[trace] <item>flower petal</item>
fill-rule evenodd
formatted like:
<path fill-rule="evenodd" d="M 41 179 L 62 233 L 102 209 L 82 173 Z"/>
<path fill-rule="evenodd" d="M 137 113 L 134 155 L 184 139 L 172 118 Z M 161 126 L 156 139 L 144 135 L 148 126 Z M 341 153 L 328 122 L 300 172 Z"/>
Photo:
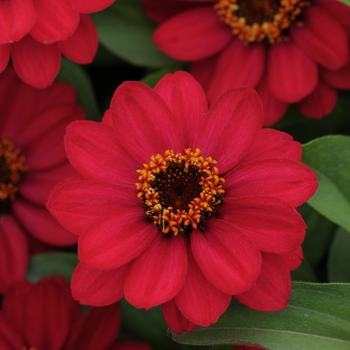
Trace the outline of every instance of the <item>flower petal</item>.
<path fill-rule="evenodd" d="M 153 40 L 161 51 L 174 59 L 188 61 L 195 61 L 203 59 L 219 52 L 228 44 L 232 36 L 230 29 L 220 22 L 215 10 L 211 7 L 200 7 L 185 11 L 172 17 L 158 26 L 153 35 Z"/>
<path fill-rule="evenodd" d="M 295 209 L 283 201 L 277 198 L 253 196 L 253 197 L 225 198 L 224 202 L 224 206 L 220 212 L 220 219 L 225 220 L 233 224 L 246 235 L 254 244 L 260 250 L 277 254 L 290 252 L 296 249 L 302 242 L 305 236 L 306 225 L 301 216 Z"/>
<path fill-rule="evenodd" d="M 9 1 L 0 1 L 0 45 L 16 42 L 25 36 L 30 30 L 34 24 L 36 20 L 36 10 L 34 7 L 32 0 L 13 0 Z"/>
<path fill-rule="evenodd" d="M 104 270 L 114 269 L 126 264 L 138 256 L 150 246 L 159 232 L 155 226 L 147 221 L 147 218 L 141 207 L 125 207 L 121 204 L 116 207 L 116 211 L 111 217 L 104 219 L 89 227 L 86 231 L 81 233 L 78 244 L 78 256 L 80 261 L 85 265 L 89 267 Z"/>
<path fill-rule="evenodd" d="M 0 256 L 0 266 L 2 266 L 0 273 L 0 293 L 2 294 L 6 288 L 10 286 L 13 282 L 24 279 L 26 274 L 29 259 L 27 242 L 24 234 L 18 226 L 14 218 L 8 215 L 0 215 L 0 247 L 1 251 Z"/>
<path fill-rule="evenodd" d="M 293 160 L 273 158 L 271 159 L 263 159 L 255 162 L 243 163 L 230 172 L 225 175 L 225 189 L 227 197 L 256 196 L 265 196 L 279 198 L 293 206 L 299 206 L 309 199 L 313 195 L 317 188 L 316 175 L 314 171 L 301 163 Z"/>
<path fill-rule="evenodd" d="M 344 28 L 339 24 L 338 20 L 329 15 L 327 12 L 316 6 L 311 6 L 303 11 L 303 17 L 304 26 L 301 27 L 295 26 L 290 31 L 293 41 L 298 45 L 300 49 L 317 63 L 330 69 L 338 69 L 348 62 L 349 57 L 348 50 L 348 36 Z"/>
<path fill-rule="evenodd" d="M 320 119 L 325 116 L 331 113 L 337 102 L 337 92 L 335 89 L 324 83 L 320 80 L 315 89 L 312 93 L 297 103 L 297 107 L 302 114 L 310 118 Z"/>
<path fill-rule="evenodd" d="M 13 64 L 16 72 L 24 82 L 37 88 L 44 88 L 52 84 L 57 75 L 60 68 L 61 60 L 61 55 L 59 47 L 56 43 L 48 45 L 37 42 L 30 36 L 28 35 L 11 46 Z"/>
<path fill-rule="evenodd" d="M 218 166 L 220 173 L 224 173 L 235 165 L 244 155 L 251 146 L 255 139 L 262 125 L 263 110 L 261 102 L 257 94 L 253 89 L 247 88 L 239 88 L 226 91 L 212 104 L 208 113 L 202 121 L 201 127 L 196 134 L 194 145 L 200 148 L 204 156 L 210 156 L 218 162 Z"/>
<path fill-rule="evenodd" d="M 212 78 L 207 92 L 209 102 L 211 103 L 224 91 L 228 89 L 244 86 L 251 87 L 255 87 L 261 78 L 265 65 L 265 49 L 263 44 L 248 45 L 250 46 L 244 45 L 242 41 L 236 38 L 232 43 L 219 54 L 216 63 Z"/>
<path fill-rule="evenodd" d="M 37 41 L 44 44 L 50 44 L 60 40 L 64 40 L 73 34 L 79 22 L 79 13 L 74 8 L 70 0 L 61 0 L 58 2 L 55 0 L 33 0 L 37 16 L 34 27 L 30 31 L 30 35 Z"/>
<path fill-rule="evenodd" d="M 125 265 L 117 269 L 105 271 L 92 269 L 87 267 L 80 263 L 79 263 L 75 269 L 72 276 L 71 287 L 73 298 L 81 304 L 97 306 L 102 306 L 109 305 L 121 299 L 124 295 L 123 287 L 126 274 L 128 269 L 128 265 Z"/>
<path fill-rule="evenodd" d="M 65 246 L 74 244 L 77 240 L 77 237 L 64 229 L 48 211 L 43 207 L 32 204 L 24 200 L 18 198 L 12 205 L 12 209 L 15 216 L 18 221 L 28 232 L 41 241 L 48 244 L 58 246 Z"/>
<path fill-rule="evenodd" d="M 183 139 L 180 128 L 176 119 L 163 99 L 152 89 L 143 83 L 137 82 L 123 82 L 117 89 L 111 101 L 111 112 L 114 124 L 114 128 L 118 138 L 127 151 L 138 161 L 142 164 L 149 162 L 151 156 L 163 152 L 168 149 L 174 149 L 175 153 L 183 150 Z"/>
<path fill-rule="evenodd" d="M 202 60 L 191 63 L 190 72 L 194 77 L 201 85 L 205 90 L 206 91 L 207 91 L 210 85 L 211 79 L 213 75 L 215 68 L 218 55 L 214 55 L 209 57 Z"/>
<path fill-rule="evenodd" d="M 0 45 L 0 73 L 2 73 L 6 68 L 9 62 L 10 58 L 10 54 L 11 50 L 10 51 L 11 45 L 9 44 L 3 44 L 5 45 Z"/>
<path fill-rule="evenodd" d="M 92 62 L 96 54 L 98 46 L 98 37 L 94 22 L 92 20 L 89 15 L 80 15 L 80 21 L 78 26 L 74 33 L 70 37 L 63 41 L 59 42 L 60 47 L 62 54 L 71 60 L 77 63 L 82 64 L 87 64 Z"/>
<path fill-rule="evenodd" d="M 339 69 L 334 71 L 335 70 L 329 70 L 321 67 L 320 72 L 320 76 L 323 81 L 333 87 L 339 89 L 350 89 L 350 60 L 348 63 Z"/>
<path fill-rule="evenodd" d="M 48 200 L 47 207 L 50 211 L 66 229 L 78 235 L 85 231 L 93 224 L 110 216 L 117 214 L 120 209 L 124 207 L 136 206 L 141 206 L 141 201 L 135 194 L 134 187 L 132 188 L 83 179 L 79 178 L 69 178 L 61 183 L 51 192 Z"/>
<path fill-rule="evenodd" d="M 292 136 L 284 132 L 268 128 L 264 128 L 260 130 L 258 135 L 253 145 L 248 152 L 241 161 L 242 163 L 244 162 L 255 161 L 260 159 L 277 158 L 281 158 L 292 159 L 298 161 L 300 161 L 302 154 L 302 146 L 300 142 L 294 141 Z"/>
<path fill-rule="evenodd" d="M 279 255 L 280 259 L 284 262 L 289 270 L 292 271 L 298 268 L 301 264 L 304 257 L 302 248 L 300 245 L 297 249 L 292 252 L 281 254 Z"/>
<path fill-rule="evenodd" d="M 179 334 L 183 332 L 184 331 L 189 332 L 196 328 L 197 326 L 183 316 L 183 315 L 179 310 L 173 298 L 171 300 L 163 304 L 162 305 L 162 310 L 164 318 L 167 324 L 171 329 L 173 331 Z"/>
<path fill-rule="evenodd" d="M 275 97 L 281 101 L 290 103 L 298 101 L 312 92 L 316 86 L 318 81 L 318 69 L 316 63 L 293 42 L 289 41 L 290 42 L 282 42 L 271 46 L 269 50 L 267 65 L 268 82 L 271 90 Z"/>
<path fill-rule="evenodd" d="M 261 271 L 255 285 L 251 289 L 244 293 L 234 296 L 238 301 L 252 309 L 263 311 L 278 311 L 284 309 L 290 298 L 291 288 L 291 280 L 289 270 L 278 255 L 262 253 L 262 264 Z"/>
<path fill-rule="evenodd" d="M 115 0 L 88 0 L 90 1 L 82 0 L 70 0 L 76 9 L 81 13 L 89 13 L 101 11 L 111 5 Z"/>
<path fill-rule="evenodd" d="M 185 241 L 183 237 L 166 237 L 159 231 L 156 238 L 151 246 L 145 252 L 132 262 L 124 286 L 125 298 L 129 303 L 138 308 L 144 308 L 148 309 L 166 302 L 173 298 L 181 289 L 185 280 L 187 271 L 188 263 Z"/>
<path fill-rule="evenodd" d="M 70 124 L 66 130 L 65 145 L 67 156 L 74 168 L 84 176 L 93 180 L 97 180 L 114 184 L 124 184 L 127 186 L 134 185 L 137 180 L 137 175 L 136 170 L 140 168 L 140 164 L 134 161 L 119 142 L 112 128 L 104 124 L 91 121 L 78 121 Z"/>
<path fill-rule="evenodd" d="M 214 287 L 210 281 L 205 277 L 196 262 L 189 248 L 188 257 L 188 270 L 185 282 L 181 290 L 174 298 L 177 306 L 184 317 L 195 324 L 202 326 L 207 327 L 211 324 L 216 323 L 219 317 L 225 312 L 231 301 L 231 295 L 226 294 Z"/>
<path fill-rule="evenodd" d="M 170 109 L 177 119 L 182 130 L 183 130 L 185 147 L 194 146 L 193 141 L 194 135 L 193 130 L 198 130 L 205 113 L 208 111 L 208 105 L 205 93 L 197 81 L 189 74 L 183 71 L 179 71 L 172 74 L 168 74 L 161 79 L 153 90 L 158 93 L 167 104 Z"/>
<path fill-rule="evenodd" d="M 259 273 L 261 265 L 261 259 L 260 252 L 246 236 L 233 225 L 223 220 L 212 219 L 206 222 L 206 230 L 203 232 L 196 230 L 191 233 L 191 248 L 196 261 L 204 274 L 214 286 L 223 292 L 231 295 L 241 293 L 249 289 L 255 282 Z"/>
<path fill-rule="evenodd" d="M 3 311 L 0 311 L 0 348 L 12 350 L 13 349 L 20 349 L 24 346 L 23 345 L 25 342 L 23 334 L 10 322 L 9 321 Z"/>

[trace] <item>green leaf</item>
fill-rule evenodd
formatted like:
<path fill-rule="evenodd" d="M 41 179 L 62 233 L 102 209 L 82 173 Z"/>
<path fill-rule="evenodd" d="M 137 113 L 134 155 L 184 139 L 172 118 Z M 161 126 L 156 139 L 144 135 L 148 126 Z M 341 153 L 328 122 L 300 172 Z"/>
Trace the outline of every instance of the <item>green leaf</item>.
<path fill-rule="evenodd" d="M 345 4 L 349 5 L 350 7 L 350 0 L 338 0 L 344 3 Z"/>
<path fill-rule="evenodd" d="M 260 345 L 272 350 L 296 350 L 307 349 L 328 350 L 332 349 L 341 350 L 350 350 L 350 284 L 317 284 L 298 282 L 294 282 L 292 298 L 286 309 L 278 312 L 260 312 L 252 310 L 236 302 L 232 303 L 227 311 L 222 315 L 217 323 L 207 328 L 200 327 L 189 333 L 178 334 L 170 332 L 171 337 L 178 342 L 195 345 L 224 344 L 233 344 Z"/>
<path fill-rule="evenodd" d="M 350 232 L 350 137 L 339 135 L 331 135 L 319 138 L 308 143 L 303 146 L 303 156 L 302 161 L 307 165 L 314 169 L 318 177 L 319 187 L 314 195 L 307 203 L 327 218 Z"/>
<path fill-rule="evenodd" d="M 106 10 L 93 14 L 92 17 L 96 25 L 100 41 L 106 48 L 116 55 L 133 64 L 143 66 L 157 68 L 168 66 L 176 62 L 161 52 L 152 41 L 152 36 L 157 25 L 145 16 L 141 7 L 141 0 L 118 0 Z"/>
<path fill-rule="evenodd" d="M 26 276 L 28 280 L 34 283 L 45 277 L 53 275 L 60 275 L 66 279 L 66 280 L 70 281 L 73 271 L 76 266 L 78 262 L 77 257 L 75 253 L 55 252 L 57 253 L 48 253 L 35 255 L 30 258 L 28 271 Z"/>
<path fill-rule="evenodd" d="M 101 114 L 99 110 L 93 89 L 92 85 L 87 75 L 82 67 L 66 59 L 62 59 L 61 68 L 57 78 L 60 80 L 62 80 L 75 87 L 77 94 L 78 101 L 86 113 L 87 115 L 87 119 L 98 121 L 102 120 L 101 119 Z"/>
<path fill-rule="evenodd" d="M 330 282 L 350 282 L 350 235 L 346 231 L 341 228 L 340 227 L 337 231 L 334 239 L 331 246 L 330 253 L 328 261 L 328 273 Z"/>

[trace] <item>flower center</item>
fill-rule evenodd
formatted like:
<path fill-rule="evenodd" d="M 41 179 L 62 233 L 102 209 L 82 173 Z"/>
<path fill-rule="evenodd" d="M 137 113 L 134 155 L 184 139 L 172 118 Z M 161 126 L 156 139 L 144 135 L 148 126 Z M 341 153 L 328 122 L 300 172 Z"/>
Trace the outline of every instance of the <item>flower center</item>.
<path fill-rule="evenodd" d="M 15 147 L 15 145 L 7 138 L 5 138 L 0 141 L 0 213 L 5 211 L 9 207 L 10 203 L 14 200 L 19 189 L 19 185 L 22 173 L 27 169 L 24 164 L 25 158 L 21 153 L 20 149 Z"/>
<path fill-rule="evenodd" d="M 214 6 L 221 21 L 228 25 L 232 28 L 232 33 L 237 36 L 246 43 L 267 41 L 271 44 L 278 42 L 289 37 L 288 30 L 292 24 L 300 26 L 304 24 L 300 21 L 300 16 L 304 8 L 310 5 L 310 1 L 304 0 L 219 0 Z"/>
<path fill-rule="evenodd" d="M 193 229 L 205 230 L 204 224 L 206 220 L 214 216 L 218 205 L 222 204 L 222 198 L 225 192 L 221 185 L 226 181 L 219 175 L 218 167 L 212 167 L 217 162 L 210 157 L 205 158 L 201 155 L 201 151 L 197 148 L 193 153 L 189 147 L 182 153 L 175 153 L 171 150 L 166 150 L 163 156 L 159 154 L 152 156 L 149 164 L 144 164 L 144 168 L 136 172 L 140 174 L 138 178 L 140 182 L 136 183 L 137 195 L 144 203 L 144 209 L 147 215 L 159 229 L 165 234 L 171 233 L 175 236 L 191 233 Z"/>

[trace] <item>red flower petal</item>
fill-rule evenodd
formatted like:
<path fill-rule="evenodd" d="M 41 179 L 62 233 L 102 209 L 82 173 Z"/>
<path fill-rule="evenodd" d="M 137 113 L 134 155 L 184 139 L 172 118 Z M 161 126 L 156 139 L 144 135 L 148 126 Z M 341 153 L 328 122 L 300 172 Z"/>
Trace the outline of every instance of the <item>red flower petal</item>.
<path fill-rule="evenodd" d="M 326 69 L 321 67 L 320 72 L 320 76 L 323 81 L 335 88 L 340 89 L 350 89 L 350 60 L 348 63 L 341 68 L 335 71 Z"/>
<path fill-rule="evenodd" d="M 10 286 L 14 281 L 23 280 L 26 274 L 28 262 L 28 249 L 26 239 L 24 233 L 21 231 L 16 222 L 10 215 L 1 215 L 0 220 L 0 247 L 1 251 L 0 256 L 0 266 L 2 266 L 0 273 L 0 293 L 2 294 L 6 288 Z"/>
<path fill-rule="evenodd" d="M 129 186 L 134 186 L 137 179 L 136 169 L 140 168 L 140 164 L 130 157 L 118 140 L 112 128 L 101 123 L 90 121 L 78 121 L 70 124 L 66 129 L 65 144 L 67 156 L 73 166 L 84 176 L 91 179 L 106 182 L 120 184 L 124 184 L 130 188 Z"/>
<path fill-rule="evenodd" d="M 71 245 L 77 242 L 77 237 L 64 229 L 48 211 L 44 208 L 30 203 L 18 198 L 17 200 L 13 202 L 12 207 L 13 212 L 16 218 L 25 229 L 36 238 L 50 245 L 63 246 Z"/>
<path fill-rule="evenodd" d="M 255 285 L 251 289 L 244 293 L 234 296 L 238 301 L 250 308 L 261 311 L 278 311 L 285 308 L 290 298 L 291 288 L 291 280 L 288 268 L 278 256 L 273 254 L 262 253 L 262 264 L 261 271 Z"/>
<path fill-rule="evenodd" d="M 203 88 L 207 91 L 210 85 L 211 79 L 213 75 L 215 68 L 218 55 L 214 55 L 199 61 L 195 62 L 192 63 L 190 70 L 191 75 L 193 75 L 196 80 L 200 83 Z"/>
<path fill-rule="evenodd" d="M 61 0 L 58 2 L 55 0 L 33 0 L 37 17 L 35 24 L 29 34 L 37 41 L 44 44 L 50 44 L 60 40 L 66 40 L 75 30 L 79 22 L 79 13 L 74 8 L 70 0 Z"/>
<path fill-rule="evenodd" d="M 154 32 L 153 39 L 157 46 L 161 50 L 171 57 L 179 60 L 190 61 L 195 61 L 203 59 L 219 52 L 228 44 L 232 36 L 230 29 L 220 22 L 215 10 L 211 7 L 197 8 L 191 9 L 174 16 L 161 24 Z"/>
<path fill-rule="evenodd" d="M 68 350 L 73 350 L 82 349 L 87 350 L 106 349 L 114 342 L 116 335 L 119 331 L 121 320 L 121 314 L 120 305 L 116 303 L 112 305 L 101 307 L 92 307 L 87 311 L 82 320 L 75 329 L 75 331 L 65 349 Z"/>
<path fill-rule="evenodd" d="M 303 251 L 301 246 L 299 246 L 295 251 L 287 253 L 281 254 L 279 256 L 280 259 L 286 264 L 287 268 L 291 271 L 296 269 L 301 265 L 304 255 L 303 256 Z"/>
<path fill-rule="evenodd" d="M 196 133 L 196 137 L 193 144 L 200 148 L 204 156 L 210 156 L 218 162 L 218 166 L 220 173 L 224 173 L 235 165 L 247 151 L 251 146 L 261 128 L 263 113 L 261 102 L 254 90 L 249 88 L 237 88 L 225 92 L 212 104 L 208 113 L 202 120 L 201 127 Z M 213 127 L 213 121 L 215 121 L 215 127 Z M 234 150 L 232 153 L 226 150 Z M 212 141 L 217 139 L 217 143 Z"/>
<path fill-rule="evenodd" d="M 6 44 L 4 45 L 0 45 L 0 73 L 2 73 L 6 68 L 8 64 L 10 57 L 10 50 L 11 46 L 10 44 Z"/>
<path fill-rule="evenodd" d="M 48 45 L 42 44 L 36 41 L 28 35 L 18 42 L 13 44 L 11 48 L 13 64 L 16 72 L 22 80 L 28 84 L 38 88 L 44 88 L 52 84 L 59 71 L 61 60 L 61 56 L 58 44 L 52 44 Z"/>
<path fill-rule="evenodd" d="M 9 321 L 6 316 L 1 310 L 0 312 L 0 348 L 6 350 L 18 349 L 22 349 L 25 342 L 24 338 L 20 331 L 10 322 Z"/>
<path fill-rule="evenodd" d="M 123 207 L 137 206 L 141 206 L 141 201 L 135 194 L 134 187 L 117 186 L 105 183 L 77 178 L 70 178 L 58 185 L 50 194 L 47 205 L 48 208 L 64 227 L 75 234 L 79 235 L 93 224 L 116 213 Z"/>
<path fill-rule="evenodd" d="M 171 300 L 163 304 L 162 305 L 162 310 L 164 318 L 167 324 L 171 329 L 173 331 L 179 334 L 183 332 L 184 331 L 189 332 L 196 328 L 198 326 L 193 323 L 184 317 L 182 313 L 179 310 L 173 298 Z"/>
<path fill-rule="evenodd" d="M 265 52 L 264 45 L 260 44 L 245 46 L 241 40 L 237 39 L 232 41 L 232 43 L 220 53 L 217 59 L 212 79 L 208 88 L 208 99 L 211 104 L 224 90 L 242 86 L 255 87 L 261 78 L 265 65 Z"/>
<path fill-rule="evenodd" d="M 112 346 L 108 347 L 108 350 L 152 350 L 151 346 L 147 344 L 137 342 L 126 340 L 116 340 L 113 344 Z"/>
<path fill-rule="evenodd" d="M 115 214 L 89 227 L 86 232 L 82 232 L 79 238 L 78 247 L 78 256 L 81 262 L 88 267 L 105 270 L 114 269 L 126 264 L 138 256 L 150 246 L 159 233 L 156 227 L 152 224 L 148 222 L 145 214 L 141 207 L 125 207 L 121 204 L 115 208 Z"/>
<path fill-rule="evenodd" d="M 335 89 L 326 84 L 320 81 L 314 91 L 304 99 L 297 103 L 297 107 L 301 113 L 310 118 L 320 119 L 328 114 L 332 111 L 336 104 L 337 100 L 337 93 Z"/>
<path fill-rule="evenodd" d="M 258 135 L 253 145 L 249 150 L 247 154 L 242 158 L 241 163 L 246 162 L 255 161 L 259 159 L 277 158 L 281 158 L 292 159 L 298 161 L 300 161 L 302 154 L 302 145 L 298 142 L 293 140 L 293 137 L 287 133 L 272 129 L 265 128 L 260 130 Z"/>
<path fill-rule="evenodd" d="M 123 287 L 126 274 L 128 269 L 128 265 L 125 265 L 117 269 L 106 271 L 97 270 L 91 269 L 79 263 L 75 269 L 72 276 L 71 287 L 73 297 L 82 304 L 98 306 L 102 306 L 109 305 L 121 299 L 124 295 Z"/>
<path fill-rule="evenodd" d="M 202 232 L 196 230 L 191 233 L 191 248 L 196 261 L 204 274 L 213 285 L 220 290 L 230 295 L 240 293 L 249 289 L 255 282 L 260 270 L 261 264 L 261 259 L 259 251 L 246 236 L 233 225 L 225 221 L 221 220 L 211 219 L 206 224 L 206 231 Z"/>
<path fill-rule="evenodd" d="M 72 36 L 63 41 L 59 42 L 60 47 L 62 54 L 66 56 L 69 59 L 77 63 L 82 64 L 87 64 L 92 62 L 96 54 L 98 46 L 98 37 L 96 29 L 94 23 L 91 18 L 87 15 L 81 15 L 79 24 Z"/>
<path fill-rule="evenodd" d="M 115 0 L 88 0 L 90 1 L 82 0 L 70 0 L 76 9 L 81 13 L 89 13 L 101 11 L 111 5 Z"/>
<path fill-rule="evenodd" d="M 145 252 L 132 262 L 124 286 L 125 298 L 129 303 L 138 308 L 144 308 L 148 309 L 166 302 L 173 298 L 181 289 L 185 280 L 188 266 L 186 246 L 183 237 L 165 237 L 159 231 L 152 245 Z"/>
<path fill-rule="evenodd" d="M 0 45 L 16 42 L 26 35 L 30 30 L 34 24 L 36 20 L 36 11 L 33 5 L 33 0 L 12 0 L 10 1 L 0 1 Z"/>
<path fill-rule="evenodd" d="M 269 50 L 267 65 L 268 82 L 271 90 L 277 99 L 289 103 L 298 101 L 311 93 L 316 86 L 318 81 L 318 69 L 316 63 L 307 55 L 293 42 L 289 41 L 276 44 L 271 46 Z"/>
<path fill-rule="evenodd" d="M 314 171 L 302 164 L 294 160 L 273 158 L 274 159 L 267 159 L 254 162 L 244 163 L 225 175 L 225 189 L 227 197 L 256 196 L 265 196 L 279 198 L 293 206 L 299 206 L 309 199 L 314 193 L 317 188 L 316 175 Z"/>
<path fill-rule="evenodd" d="M 169 74 L 163 77 L 157 84 L 154 89 L 162 98 L 167 104 L 172 112 L 178 120 L 179 124 L 183 130 L 185 147 L 195 147 L 193 141 L 194 135 L 193 130 L 198 130 L 205 114 L 208 110 L 208 105 L 205 93 L 197 81 L 190 75 L 182 71 L 178 71 L 173 74 Z"/>
<path fill-rule="evenodd" d="M 231 301 L 231 295 L 226 294 L 214 287 L 203 274 L 189 249 L 188 256 L 188 270 L 185 282 L 182 288 L 174 299 L 176 304 L 183 316 L 195 324 L 206 327 L 217 322 L 218 318 L 225 312 Z"/>
<path fill-rule="evenodd" d="M 334 19 L 327 12 L 316 6 L 311 6 L 303 11 L 304 21 L 304 26 L 302 27 L 294 26 L 291 30 L 291 36 L 296 44 L 310 57 L 316 62 L 330 69 L 337 69 L 346 64 L 349 58 L 348 51 L 348 36 L 344 28 L 339 24 L 338 20 Z"/>
<path fill-rule="evenodd" d="M 137 82 L 125 82 L 117 88 L 111 102 L 111 112 L 114 124 L 114 128 L 118 138 L 128 152 L 137 160 L 141 163 L 148 163 L 151 156 L 159 153 L 163 154 L 166 149 L 172 149 L 176 152 L 184 151 L 183 140 L 180 128 L 176 119 L 162 98 L 152 89 L 143 83 Z M 131 139 L 130 135 L 134 136 Z"/>
<path fill-rule="evenodd" d="M 301 216 L 295 209 L 283 201 L 276 198 L 254 196 L 252 197 L 229 198 L 225 197 L 224 206 L 220 214 L 220 218 L 233 224 L 245 234 L 260 250 L 273 253 L 285 253 L 296 249 L 302 242 L 305 236 L 306 225 Z"/>

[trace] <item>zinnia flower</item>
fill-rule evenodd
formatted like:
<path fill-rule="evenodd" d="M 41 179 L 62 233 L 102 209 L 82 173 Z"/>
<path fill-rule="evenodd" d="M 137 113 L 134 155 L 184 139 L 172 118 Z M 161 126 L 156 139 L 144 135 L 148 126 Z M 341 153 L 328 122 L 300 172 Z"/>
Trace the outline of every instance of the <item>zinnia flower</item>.
<path fill-rule="evenodd" d="M 2 309 L 0 313 L 0 345 L 2 350 L 11 350 L 15 349 L 28 350 L 32 349 L 41 350 L 97 350 L 150 350 L 149 345 L 125 341 L 115 340 L 120 328 L 121 318 L 121 312 L 119 304 L 113 304 L 109 306 L 98 308 L 91 308 L 83 315 L 78 304 L 71 296 L 69 283 L 60 277 L 48 277 L 35 284 L 25 281 L 19 281 L 15 283 L 4 293 Z"/>
<path fill-rule="evenodd" d="M 19 77 L 28 84 L 38 88 L 44 88 L 52 84 L 60 68 L 62 54 L 71 60 L 80 64 L 91 63 L 96 53 L 98 45 L 98 39 L 95 27 L 88 13 L 99 11 L 109 6 L 115 0 L 23 0 L 19 1 L 13 0 L 0 1 L 0 73 L 5 69 L 11 56 L 15 70 Z"/>
<path fill-rule="evenodd" d="M 48 208 L 67 229 L 78 235 L 78 257 L 80 261 L 72 276 L 72 293 L 82 304 L 107 305 L 125 296 L 128 302 L 138 308 L 150 308 L 162 304 L 166 322 L 175 331 L 189 330 L 198 325 L 206 326 L 215 322 L 228 306 L 233 296 L 250 307 L 260 310 L 276 310 L 284 308 L 290 295 L 291 284 L 289 270 L 299 265 L 302 255 L 300 245 L 304 237 L 306 225 L 294 207 L 305 202 L 317 188 L 315 172 L 300 163 L 301 145 L 283 132 L 261 128 L 263 115 L 261 102 L 253 88 L 229 89 L 213 102 L 209 110 L 204 91 L 191 75 L 180 71 L 160 79 L 154 90 L 141 82 L 125 82 L 117 88 L 102 123 L 87 121 L 77 121 L 68 126 L 65 141 L 67 155 L 71 163 L 80 174 L 67 179 L 55 188 L 49 197 Z"/>
<path fill-rule="evenodd" d="M 350 89 L 349 41 L 350 37 L 350 7 L 335 0 L 267 0 L 255 1 L 233 0 L 170 0 L 166 2 L 159 0 L 143 0 L 145 13 L 160 24 L 152 37 L 159 49 L 175 59 L 193 62 L 190 71 L 205 89 L 210 103 L 223 91 L 232 87 L 249 86 L 257 89 L 265 109 L 264 125 L 271 125 L 282 117 L 290 103 L 296 103 L 297 108 L 306 116 L 312 118 L 320 118 L 330 113 L 335 105 L 337 98 L 336 88 Z"/>
<path fill-rule="evenodd" d="M 24 278 L 27 269 L 28 253 L 28 247 L 26 235 L 31 235 L 40 241 L 50 245 L 61 246 L 71 245 L 76 242 L 76 237 L 64 229 L 60 225 L 45 208 L 45 203 L 49 192 L 58 182 L 75 172 L 66 157 L 63 142 L 66 125 L 73 121 L 84 118 L 84 113 L 76 102 L 75 90 L 61 81 L 44 90 L 39 90 L 25 84 L 16 75 L 10 66 L 0 77 L 0 252 L 0 293 L 15 280 Z"/>

